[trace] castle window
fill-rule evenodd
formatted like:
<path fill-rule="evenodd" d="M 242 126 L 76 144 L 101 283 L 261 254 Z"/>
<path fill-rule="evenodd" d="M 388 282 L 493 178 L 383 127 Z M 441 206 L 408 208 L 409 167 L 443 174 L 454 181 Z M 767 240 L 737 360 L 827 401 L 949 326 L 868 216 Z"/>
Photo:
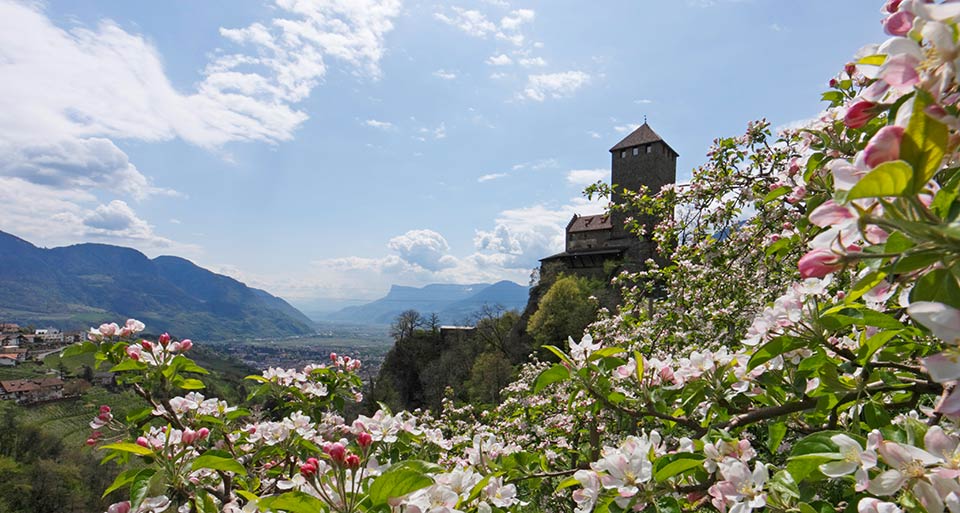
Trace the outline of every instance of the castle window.
<path fill-rule="evenodd" d="M 637 156 L 639 152 L 639 148 L 638 147 L 634 147 L 633 150 L 633 155 L 636 156 Z"/>
<path fill-rule="evenodd" d="M 648 153 L 648 154 L 652 152 L 652 144 L 646 146 L 646 153 Z"/>
<path fill-rule="evenodd" d="M 626 158 L 626 153 L 628 153 L 624 150 L 622 151 L 621 152 L 621 158 Z"/>

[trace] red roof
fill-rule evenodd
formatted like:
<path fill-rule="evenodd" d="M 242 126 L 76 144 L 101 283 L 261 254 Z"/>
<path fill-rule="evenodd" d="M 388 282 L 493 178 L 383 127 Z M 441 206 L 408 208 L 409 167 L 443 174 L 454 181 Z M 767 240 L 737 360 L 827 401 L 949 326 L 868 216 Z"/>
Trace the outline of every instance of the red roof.
<path fill-rule="evenodd" d="M 44 378 L 40 379 L 28 379 L 18 380 L 0 381 L 0 386 L 8 393 L 25 392 L 32 391 L 59 386 L 63 386 L 64 382 L 59 378 Z"/>
<path fill-rule="evenodd" d="M 596 214 L 598 215 L 582 216 L 575 215 L 567 227 L 567 233 L 573 233 L 591 231 L 612 229 L 612 223 L 609 215 L 605 214 Z"/>

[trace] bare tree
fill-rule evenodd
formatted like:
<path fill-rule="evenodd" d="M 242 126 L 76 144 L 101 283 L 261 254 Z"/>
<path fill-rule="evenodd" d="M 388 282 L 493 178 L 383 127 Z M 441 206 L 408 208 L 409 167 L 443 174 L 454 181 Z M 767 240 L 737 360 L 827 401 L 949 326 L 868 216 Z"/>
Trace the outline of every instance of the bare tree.
<path fill-rule="evenodd" d="M 390 335 L 397 341 L 411 337 L 415 330 L 423 326 L 424 320 L 420 313 L 411 309 L 403 312 L 395 319 L 390 328 Z"/>

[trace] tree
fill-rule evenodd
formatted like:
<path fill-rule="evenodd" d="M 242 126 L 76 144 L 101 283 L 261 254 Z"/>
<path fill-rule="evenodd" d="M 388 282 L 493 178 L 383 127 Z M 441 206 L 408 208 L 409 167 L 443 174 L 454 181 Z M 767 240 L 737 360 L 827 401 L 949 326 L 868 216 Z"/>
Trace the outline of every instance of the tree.
<path fill-rule="evenodd" d="M 507 311 L 501 306 L 492 306 L 484 304 L 480 311 L 474 315 L 473 323 L 476 327 L 476 337 L 490 350 L 495 350 L 506 354 L 510 354 L 509 344 L 510 340 L 509 336 L 513 327 L 520 321 L 520 314 L 514 310 Z"/>
<path fill-rule="evenodd" d="M 589 324 L 595 320 L 598 306 L 591 298 L 591 286 L 586 278 L 571 276 L 560 276 L 553 284 L 540 301 L 538 309 L 530 318 L 527 330 L 534 339 L 538 346 L 552 343 L 556 344 L 561 343 L 569 337 L 579 338 Z"/>
<path fill-rule="evenodd" d="M 468 387 L 470 391 L 470 399 L 473 404 L 499 404 L 501 399 L 500 391 L 510 383 L 514 375 L 514 370 L 508 358 L 501 351 L 491 351 L 480 354 L 474 361 L 471 371 Z"/>
<path fill-rule="evenodd" d="M 397 341 L 407 338 L 413 335 L 415 330 L 423 326 L 424 321 L 420 313 L 411 309 L 403 312 L 397 316 L 390 328 L 390 335 Z"/>

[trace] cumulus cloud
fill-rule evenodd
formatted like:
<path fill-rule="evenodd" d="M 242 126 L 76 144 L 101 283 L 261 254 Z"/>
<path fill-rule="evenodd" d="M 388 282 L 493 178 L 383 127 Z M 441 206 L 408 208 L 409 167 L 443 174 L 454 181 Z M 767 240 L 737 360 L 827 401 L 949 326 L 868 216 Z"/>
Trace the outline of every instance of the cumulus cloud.
<path fill-rule="evenodd" d="M 638 123 L 629 123 L 626 124 L 614 126 L 614 130 L 619 133 L 624 134 L 631 133 L 642 125 Z"/>
<path fill-rule="evenodd" d="M 497 31 L 497 26 L 478 10 L 470 10 L 456 6 L 451 7 L 452 14 L 439 13 L 434 13 L 434 17 L 442 22 L 458 29 L 469 35 L 476 37 L 485 37 Z"/>
<path fill-rule="evenodd" d="M 566 178 L 568 183 L 574 185 L 586 186 L 606 179 L 609 175 L 609 170 L 603 169 L 591 169 L 589 170 L 572 170 L 568 172 Z"/>
<path fill-rule="evenodd" d="M 527 84 L 522 94 L 524 98 L 540 102 L 544 101 L 549 98 L 557 99 L 570 96 L 590 81 L 590 75 L 581 71 L 568 71 L 564 72 L 529 75 Z"/>
<path fill-rule="evenodd" d="M 15 145 L 0 143 L 0 155 L 6 156 L 0 163 L 0 175 L 18 177 L 35 184 L 58 188 L 83 189 L 105 189 L 129 197 L 140 199 L 153 194 L 176 194 L 172 190 L 155 187 L 129 160 L 127 155 L 108 139 L 95 137 L 91 138 L 66 139 L 54 142 L 33 144 Z"/>
<path fill-rule="evenodd" d="M 513 11 L 509 14 L 501 19 L 500 26 L 503 30 L 514 31 L 519 30 L 521 26 L 534 20 L 535 16 L 535 11 L 530 9 L 519 9 Z"/>
<path fill-rule="evenodd" d="M 450 249 L 446 239 L 440 234 L 432 230 L 423 229 L 409 231 L 402 235 L 390 239 L 387 246 L 398 254 L 400 258 L 407 262 L 431 271 L 437 270 L 455 265 L 455 261 L 448 253 Z"/>
<path fill-rule="evenodd" d="M 489 57 L 486 62 L 486 63 L 493 66 L 505 66 L 510 65 L 514 62 L 509 55 L 503 54 L 499 54 Z"/>
<path fill-rule="evenodd" d="M 518 62 L 521 66 L 529 68 L 530 67 L 543 67 L 547 65 L 546 60 L 541 57 L 529 57 L 525 58 L 521 58 Z"/>

